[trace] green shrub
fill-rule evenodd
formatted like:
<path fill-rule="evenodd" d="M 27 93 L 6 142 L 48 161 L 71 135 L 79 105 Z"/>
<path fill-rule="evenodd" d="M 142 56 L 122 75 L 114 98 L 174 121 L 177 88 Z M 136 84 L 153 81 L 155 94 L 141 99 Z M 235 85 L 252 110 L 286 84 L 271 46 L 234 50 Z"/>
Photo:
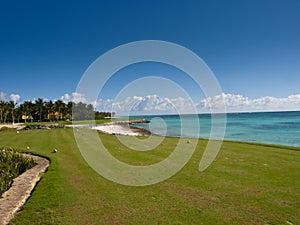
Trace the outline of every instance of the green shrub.
<path fill-rule="evenodd" d="M 0 132 L 3 131 L 8 131 L 16 129 L 14 128 L 10 128 L 5 126 L 0 128 Z"/>
<path fill-rule="evenodd" d="M 31 158 L 25 157 L 18 153 L 14 150 L 10 148 L 0 148 L 0 195 L 6 191 L 10 187 L 12 183 L 14 178 L 15 178 L 27 170 L 33 167 L 35 164 L 34 160 Z"/>

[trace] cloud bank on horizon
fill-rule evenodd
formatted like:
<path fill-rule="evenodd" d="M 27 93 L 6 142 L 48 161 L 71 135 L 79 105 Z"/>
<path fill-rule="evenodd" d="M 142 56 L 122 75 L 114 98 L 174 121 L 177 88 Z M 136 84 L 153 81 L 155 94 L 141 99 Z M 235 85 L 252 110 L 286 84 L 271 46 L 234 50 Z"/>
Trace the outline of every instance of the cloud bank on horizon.
<path fill-rule="evenodd" d="M 209 113 L 211 108 L 213 108 L 217 111 L 222 109 L 222 104 L 225 104 L 227 112 L 255 112 L 278 111 L 300 111 L 300 94 L 290 95 L 284 98 L 278 98 L 267 96 L 253 99 L 237 94 L 227 94 L 223 93 L 220 95 L 205 98 L 198 102 L 192 104 L 192 100 L 181 97 L 174 98 L 162 97 L 157 95 L 137 96 L 127 97 L 120 101 L 116 101 L 113 99 L 100 99 L 96 101 L 88 101 L 82 93 L 74 92 L 70 94 L 67 93 L 61 96 L 61 100 L 66 103 L 70 101 L 77 103 L 81 102 L 93 105 L 98 111 L 113 111 L 119 114 L 125 114 L 129 112 L 134 115 L 159 114 L 163 114 L 186 113 L 186 114 L 195 112 L 200 113 Z M 18 101 L 22 98 L 19 94 L 10 94 L 8 98 L 6 93 L 0 91 L 0 100 L 7 101 L 12 100 L 19 103 Z"/>
<path fill-rule="evenodd" d="M 156 114 L 171 114 L 180 112 L 181 113 L 191 113 L 196 109 L 198 113 L 209 113 L 211 108 L 214 108 L 217 112 L 219 108 L 222 111 L 222 104 L 225 104 L 227 112 L 254 112 L 277 111 L 296 111 L 300 110 L 300 94 L 291 95 L 284 98 L 277 98 L 268 96 L 252 99 L 236 94 L 227 94 L 223 93 L 220 95 L 203 99 L 199 102 L 192 104 L 190 99 L 186 99 L 181 97 L 173 98 L 162 97 L 157 95 L 137 96 L 128 97 L 121 101 L 115 101 L 112 99 L 100 99 L 97 101 L 87 102 L 83 94 L 80 93 L 64 94 L 61 98 L 64 102 L 72 101 L 75 102 L 84 102 L 92 104 L 98 111 L 118 111 L 120 114 L 128 112 L 135 115 Z"/>

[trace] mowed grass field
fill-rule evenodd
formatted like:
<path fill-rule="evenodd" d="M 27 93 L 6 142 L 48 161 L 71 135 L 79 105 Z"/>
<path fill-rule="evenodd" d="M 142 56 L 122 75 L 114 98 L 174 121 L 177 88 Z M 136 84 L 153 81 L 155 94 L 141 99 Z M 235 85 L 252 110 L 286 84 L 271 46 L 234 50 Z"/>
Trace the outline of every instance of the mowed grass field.
<path fill-rule="evenodd" d="M 105 179 L 91 169 L 82 157 L 78 149 L 74 138 L 72 129 L 54 129 L 52 130 L 37 130 L 21 131 L 17 135 L 16 131 L 6 131 L 0 132 L 0 146 L 15 147 L 25 151 L 28 145 L 33 153 L 48 157 L 51 161 L 51 165 L 35 189 L 32 195 L 21 211 L 11 224 L 300 224 L 300 151 L 296 148 L 287 149 L 282 147 L 230 142 L 224 142 L 222 147 L 215 161 L 206 171 L 200 173 L 197 168 L 206 145 L 206 140 L 199 140 L 197 148 L 192 158 L 186 166 L 174 176 L 163 182 L 151 186 L 139 187 L 124 186 Z M 113 155 L 123 161 L 137 165 L 150 164 L 161 160 L 170 154 L 177 142 L 177 138 L 166 138 L 162 144 L 156 149 L 148 152 L 137 152 L 126 148 L 112 135 L 98 134 Z M 58 153 L 51 153 L 54 148 L 58 149 Z"/>

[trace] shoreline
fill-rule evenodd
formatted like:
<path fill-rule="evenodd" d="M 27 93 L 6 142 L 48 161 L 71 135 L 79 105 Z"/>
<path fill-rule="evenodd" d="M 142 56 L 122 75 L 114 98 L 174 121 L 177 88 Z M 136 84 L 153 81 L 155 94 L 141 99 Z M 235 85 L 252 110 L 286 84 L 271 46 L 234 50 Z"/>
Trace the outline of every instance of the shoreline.
<path fill-rule="evenodd" d="M 150 123 L 150 121 L 145 119 L 134 119 L 132 120 L 128 120 L 112 121 L 101 124 L 89 124 L 75 125 L 77 124 L 71 125 L 65 125 L 65 127 L 73 128 L 85 128 L 99 131 L 100 132 L 107 134 L 117 135 L 136 136 L 146 136 L 157 135 L 155 134 L 154 134 L 150 131 L 146 129 L 134 126 L 135 124 L 144 123 Z"/>
<path fill-rule="evenodd" d="M 111 127 L 107 129 L 111 129 L 111 132 L 105 132 L 105 130 L 95 129 L 101 132 L 106 134 L 119 135 L 138 136 L 146 136 L 155 135 L 159 136 L 159 135 L 152 133 L 148 130 L 143 128 L 131 126 L 112 124 L 105 124 L 107 123 L 103 124 L 97 125 L 97 127 L 104 127 L 111 126 Z M 191 139 L 205 140 L 220 141 L 238 143 L 244 144 L 255 145 L 270 147 L 282 148 L 292 150 L 299 150 L 300 152 L 300 146 L 286 145 L 273 143 L 255 142 L 236 140 L 229 139 L 217 140 L 207 138 L 195 137 L 185 137 L 183 136 L 182 138 Z M 131 135 L 127 133 L 122 133 L 122 129 L 135 130 L 142 133 L 145 132 L 149 132 L 149 134 L 147 135 L 135 135 L 133 134 Z M 176 138 L 181 138 L 180 136 L 169 136 L 167 135 L 163 137 Z M 118 130 L 118 126 L 122 127 Z"/>
<path fill-rule="evenodd" d="M 5 127 L 15 129 L 18 131 L 24 130 L 41 129 L 55 129 L 62 128 L 93 129 L 105 134 L 117 135 L 134 136 L 152 136 L 150 135 L 161 136 L 146 129 L 134 126 L 131 124 L 138 123 L 135 121 L 113 121 L 101 124 L 93 124 L 71 125 L 63 125 L 53 124 L 45 125 L 47 124 L 39 125 L 34 125 L 14 124 L 14 126 L 8 124 L 0 125 L 0 128 Z M 300 150 L 300 146 L 294 145 L 288 145 L 276 143 L 264 142 L 247 141 L 230 139 L 223 139 L 222 141 L 240 143 L 244 143 L 248 144 L 275 147 L 296 150 Z M 184 137 L 182 138 L 198 139 L 205 140 L 209 140 L 209 138 L 195 137 Z M 167 136 L 166 137 L 180 138 L 180 136 Z M 141 121 L 148 121 L 146 120 L 138 120 Z M 222 140 L 215 140 L 220 141 Z"/>

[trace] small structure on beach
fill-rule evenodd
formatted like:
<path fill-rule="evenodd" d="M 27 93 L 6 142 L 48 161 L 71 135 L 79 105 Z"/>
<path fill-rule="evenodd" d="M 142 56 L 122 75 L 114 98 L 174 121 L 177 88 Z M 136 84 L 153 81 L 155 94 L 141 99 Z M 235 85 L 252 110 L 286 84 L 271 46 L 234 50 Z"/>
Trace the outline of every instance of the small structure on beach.
<path fill-rule="evenodd" d="M 22 120 L 26 120 L 24 121 L 29 120 L 33 120 L 33 117 L 30 115 L 22 115 Z"/>

